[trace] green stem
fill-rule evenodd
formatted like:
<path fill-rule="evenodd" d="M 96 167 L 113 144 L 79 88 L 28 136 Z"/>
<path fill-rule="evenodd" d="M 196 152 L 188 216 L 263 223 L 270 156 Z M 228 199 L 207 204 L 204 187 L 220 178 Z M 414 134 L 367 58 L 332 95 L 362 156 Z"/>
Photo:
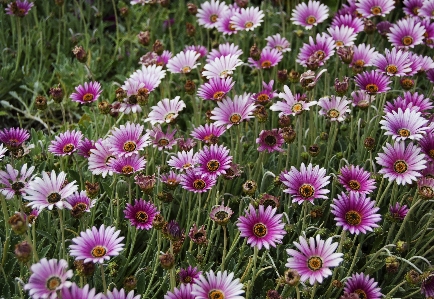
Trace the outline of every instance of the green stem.
<path fill-rule="evenodd" d="M 222 227 L 224 236 L 223 253 L 221 266 L 221 270 L 222 272 L 224 271 L 224 267 L 225 259 L 227 252 L 227 236 L 226 227 L 224 224 Z"/>
<path fill-rule="evenodd" d="M 61 237 L 61 242 L 62 254 L 62 258 L 65 259 L 66 257 L 65 241 L 65 237 L 64 232 L 65 231 L 64 226 L 63 211 L 64 210 L 60 209 L 58 211 L 60 223 Z"/>
<path fill-rule="evenodd" d="M 105 276 L 104 267 L 102 263 L 101 262 L 100 267 L 102 280 L 103 286 L 103 291 L 105 295 L 107 291 L 107 288 Z"/>

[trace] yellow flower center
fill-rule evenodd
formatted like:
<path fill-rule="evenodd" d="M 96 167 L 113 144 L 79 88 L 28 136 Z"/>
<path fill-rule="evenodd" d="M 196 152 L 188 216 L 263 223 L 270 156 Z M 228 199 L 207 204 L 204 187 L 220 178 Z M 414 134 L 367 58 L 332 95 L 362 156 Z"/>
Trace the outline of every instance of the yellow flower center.
<path fill-rule="evenodd" d="M 394 171 L 401 174 L 402 173 L 406 172 L 408 168 L 407 164 L 402 160 L 397 160 L 393 165 L 393 167 Z"/>
<path fill-rule="evenodd" d="M 269 98 L 270 97 L 266 94 L 261 94 L 257 97 L 257 101 L 260 103 L 264 103 L 268 102 Z"/>
<path fill-rule="evenodd" d="M 148 221 L 149 217 L 147 213 L 143 211 L 137 211 L 135 215 L 135 219 L 139 222 L 140 222 L 144 223 Z"/>
<path fill-rule="evenodd" d="M 382 13 L 382 11 L 381 7 L 377 6 L 375 6 L 371 8 L 371 13 L 374 15 L 378 15 Z"/>
<path fill-rule="evenodd" d="M 316 19 L 314 16 L 308 16 L 306 19 L 306 23 L 310 25 L 311 25 L 315 24 L 317 20 Z"/>
<path fill-rule="evenodd" d="M 66 144 L 63 148 L 63 153 L 68 153 L 72 152 L 75 148 L 75 146 L 73 144 L 69 143 L 70 144 Z"/>
<path fill-rule="evenodd" d="M 353 292 L 356 293 L 358 295 L 360 299 L 368 299 L 366 292 L 361 289 L 357 289 Z"/>
<path fill-rule="evenodd" d="M 250 21 L 249 21 L 245 23 L 245 28 L 247 29 L 253 27 L 254 23 Z"/>
<path fill-rule="evenodd" d="M 103 257 L 106 253 L 107 251 L 105 247 L 101 246 L 96 246 L 92 249 L 91 253 L 93 257 L 98 257 L 96 258 Z"/>
<path fill-rule="evenodd" d="M 225 94 L 223 91 L 218 91 L 213 94 L 213 99 L 216 100 L 221 100 Z"/>
<path fill-rule="evenodd" d="M 349 211 L 345 213 L 345 218 L 348 224 L 352 225 L 356 225 L 360 224 L 362 219 L 360 213 L 356 211 L 352 210 Z"/>
<path fill-rule="evenodd" d="M 231 115 L 229 120 L 231 120 L 229 121 L 233 124 L 239 124 L 242 118 L 240 114 L 234 113 L 236 114 Z"/>
<path fill-rule="evenodd" d="M 121 171 L 122 171 L 123 174 L 129 174 L 133 173 L 134 170 L 132 166 L 128 165 L 124 166 L 123 166 Z"/>
<path fill-rule="evenodd" d="M 361 185 L 360 184 L 357 180 L 350 180 L 348 183 L 349 187 L 353 190 L 357 190 L 356 191 L 360 189 Z"/>
<path fill-rule="evenodd" d="M 337 46 L 335 47 L 343 47 L 344 46 L 344 42 L 342 41 L 336 41 L 335 45 Z"/>
<path fill-rule="evenodd" d="M 221 290 L 215 289 L 211 290 L 208 294 L 208 299 L 225 299 L 225 295 L 224 294 Z"/>
<path fill-rule="evenodd" d="M 409 137 L 411 133 L 410 132 L 408 129 L 402 128 L 403 129 L 399 129 L 397 133 L 402 137 Z"/>
<path fill-rule="evenodd" d="M 49 278 L 46 283 L 46 288 L 52 291 L 57 290 L 57 289 L 61 284 L 61 280 L 60 278 L 56 276 L 53 276 Z"/>
<path fill-rule="evenodd" d="M 359 60 L 355 60 L 357 61 L 353 64 L 357 67 L 363 67 L 365 65 L 365 61 L 360 59 Z"/>
<path fill-rule="evenodd" d="M 395 74 L 399 71 L 398 70 L 397 66 L 393 65 L 388 65 L 386 68 L 386 72 L 391 74 Z"/>
<path fill-rule="evenodd" d="M 165 117 L 165 121 L 171 122 L 171 121 L 175 119 L 175 115 L 177 114 L 174 113 L 168 113 Z"/>
<path fill-rule="evenodd" d="M 430 149 L 428 152 L 429 156 L 434 159 L 434 149 Z"/>
<path fill-rule="evenodd" d="M 374 93 L 378 92 L 379 89 L 377 85 L 372 83 L 373 84 L 367 84 L 366 87 L 366 91 L 369 93 Z"/>
<path fill-rule="evenodd" d="M 308 266 L 310 270 L 315 271 L 319 270 L 323 267 L 322 266 L 323 263 L 321 258 L 317 256 L 313 256 L 308 259 Z"/>
<path fill-rule="evenodd" d="M 271 62 L 270 60 L 266 60 L 262 62 L 261 65 L 262 68 L 270 68 L 272 63 Z"/>
<path fill-rule="evenodd" d="M 412 44 L 413 42 L 413 38 L 410 36 L 406 36 L 401 39 L 403 40 L 401 40 L 404 45 L 404 46 L 408 46 Z"/>
<path fill-rule="evenodd" d="M 83 97 L 82 100 L 85 102 L 89 102 L 93 100 L 94 99 L 94 95 L 90 93 L 86 93 Z"/>
<path fill-rule="evenodd" d="M 220 165 L 219 161 L 215 160 L 209 160 L 211 161 L 207 162 L 207 169 L 212 172 L 214 172 L 218 170 L 220 166 Z"/>
<path fill-rule="evenodd" d="M 204 180 L 200 179 L 196 179 L 193 183 L 193 188 L 197 190 L 203 190 L 206 186 L 206 184 Z"/>
<path fill-rule="evenodd" d="M 262 223 L 256 223 L 253 227 L 253 231 L 254 235 L 261 238 L 267 235 L 267 227 Z"/>
<path fill-rule="evenodd" d="M 334 109 L 332 109 L 328 111 L 327 114 L 330 118 L 335 118 L 339 117 L 340 114 L 338 110 Z"/>
<path fill-rule="evenodd" d="M 218 16 L 215 14 L 214 14 L 210 16 L 210 20 L 213 24 L 214 23 L 218 20 Z"/>
<path fill-rule="evenodd" d="M 291 108 L 292 112 L 296 113 L 300 113 L 302 111 L 303 105 L 301 103 L 298 103 L 294 104 Z"/>
<path fill-rule="evenodd" d="M 305 183 L 306 184 L 302 184 L 299 189 L 299 193 L 302 197 L 307 198 L 309 198 L 313 196 L 315 192 L 315 190 L 313 186 Z"/>
<path fill-rule="evenodd" d="M 181 71 L 183 72 L 181 73 L 189 73 L 191 70 L 192 69 L 188 66 L 184 66 Z"/>
<path fill-rule="evenodd" d="M 131 141 L 128 141 L 124 143 L 123 148 L 126 152 L 131 152 L 135 151 L 136 147 L 136 146 L 135 142 Z"/>
<path fill-rule="evenodd" d="M 169 144 L 169 140 L 163 138 L 158 141 L 158 145 L 164 147 L 168 145 Z"/>

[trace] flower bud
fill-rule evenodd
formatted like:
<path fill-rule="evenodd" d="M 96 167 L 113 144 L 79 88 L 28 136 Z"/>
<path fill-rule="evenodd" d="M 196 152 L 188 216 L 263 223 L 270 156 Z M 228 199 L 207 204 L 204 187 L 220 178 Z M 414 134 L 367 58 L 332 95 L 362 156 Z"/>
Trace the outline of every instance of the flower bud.
<path fill-rule="evenodd" d="M 150 34 L 149 30 L 145 30 L 147 31 L 141 31 L 137 36 L 138 39 L 140 44 L 142 44 L 144 46 L 148 46 L 150 42 Z"/>
<path fill-rule="evenodd" d="M 341 96 L 345 95 L 348 90 L 349 86 L 349 77 L 344 77 L 342 81 L 338 81 L 340 80 L 337 78 L 335 80 L 334 86 L 336 93 L 340 96 Z"/>
<path fill-rule="evenodd" d="M 8 223 L 10 224 L 13 231 L 18 235 L 24 234 L 27 230 L 27 228 L 26 221 L 21 213 L 17 212 L 8 219 Z"/>
<path fill-rule="evenodd" d="M 278 70 L 277 73 L 277 78 L 280 83 L 286 83 L 288 79 L 288 71 L 285 69 L 281 70 Z"/>
<path fill-rule="evenodd" d="M 294 131 L 292 127 L 284 127 L 282 130 L 282 135 L 286 143 L 291 143 L 295 140 L 296 136 L 296 134 L 295 129 Z"/>
<path fill-rule="evenodd" d="M 104 115 L 105 114 L 106 114 L 110 113 L 111 107 L 111 106 L 108 101 L 107 101 L 104 100 L 99 103 L 98 104 L 98 109 L 100 113 Z"/>
<path fill-rule="evenodd" d="M 120 87 L 116 89 L 115 94 L 116 98 L 118 101 L 122 101 L 123 99 L 127 97 L 127 94 L 125 90 Z"/>
<path fill-rule="evenodd" d="M 173 267 L 175 263 L 175 258 L 173 254 L 169 253 L 166 253 L 159 256 L 159 260 L 161 265 L 164 269 L 168 270 L 172 268 L 174 268 Z"/>
<path fill-rule="evenodd" d="M 92 183 L 88 181 L 86 181 L 85 184 L 86 195 L 90 198 L 92 199 L 96 197 L 99 193 L 100 189 L 100 186 L 98 182 Z"/>
<path fill-rule="evenodd" d="M 370 34 L 374 33 L 376 29 L 376 25 L 375 24 L 372 20 L 369 19 L 365 19 L 364 22 L 364 29 L 365 33 Z"/>
<path fill-rule="evenodd" d="M 48 105 L 47 104 L 47 99 L 43 96 L 37 96 L 35 99 L 35 105 L 38 110 L 44 110 L 46 109 Z"/>
<path fill-rule="evenodd" d="M 162 43 L 158 40 L 156 40 L 153 45 L 153 52 L 158 53 L 156 54 L 161 55 L 163 53 L 164 49 L 164 47 Z"/>
<path fill-rule="evenodd" d="M 76 269 L 79 276 L 88 277 L 92 276 L 94 273 L 96 268 L 94 263 L 93 262 L 89 262 L 85 263 L 84 262 L 83 260 L 75 260 L 74 263 L 74 265 Z"/>
<path fill-rule="evenodd" d="M 128 16 L 129 12 L 129 8 L 125 6 L 126 7 L 123 7 L 119 8 L 120 15 L 123 17 L 124 17 Z"/>
<path fill-rule="evenodd" d="M 72 51 L 76 58 L 79 62 L 84 63 L 86 62 L 87 54 L 83 47 L 81 46 L 75 46 Z"/>
<path fill-rule="evenodd" d="M 285 283 L 291 286 L 297 286 L 300 280 L 300 275 L 297 270 L 293 269 L 289 269 L 284 272 Z"/>
<path fill-rule="evenodd" d="M 311 145 L 308 149 L 308 152 L 310 156 L 314 157 L 318 156 L 318 155 L 320 152 L 320 147 L 316 144 Z"/>
<path fill-rule="evenodd" d="M 418 285 L 421 281 L 421 277 L 418 272 L 414 270 L 410 270 L 410 271 L 406 273 L 405 278 L 408 283 L 412 285 Z"/>
<path fill-rule="evenodd" d="M 367 137 L 364 141 L 364 146 L 368 151 L 372 151 L 375 147 L 376 143 L 374 138 L 370 137 Z"/>
<path fill-rule="evenodd" d="M 408 244 L 404 241 L 397 241 L 396 246 L 396 250 L 397 252 L 402 253 L 406 252 L 408 249 Z"/>
<path fill-rule="evenodd" d="M 409 90 L 413 88 L 415 84 L 413 79 L 407 78 L 402 78 L 400 81 L 400 83 L 401 87 L 405 90 Z"/>
<path fill-rule="evenodd" d="M 243 192 L 249 195 L 251 195 L 255 194 L 257 187 L 257 183 L 255 181 L 251 180 L 247 180 L 242 186 L 242 188 Z"/>
<path fill-rule="evenodd" d="M 260 59 L 261 53 L 260 49 L 257 47 L 256 42 L 250 49 L 250 56 L 253 60 L 258 61 Z"/>
<path fill-rule="evenodd" d="M 198 10 L 197 6 L 195 4 L 191 3 L 187 3 L 187 8 L 190 14 L 195 15 L 197 14 Z"/>
<path fill-rule="evenodd" d="M 238 7 L 242 8 L 246 8 L 249 2 L 248 0 L 235 0 L 235 4 L 236 3 Z"/>
<path fill-rule="evenodd" d="M 194 25 L 188 22 L 186 24 L 186 32 L 189 37 L 193 37 L 195 35 L 196 31 L 196 29 Z"/>
<path fill-rule="evenodd" d="M 158 230 L 162 229 L 162 228 L 165 223 L 164 217 L 161 214 L 157 214 L 154 219 L 152 223 L 153 228 L 154 228 Z"/>
<path fill-rule="evenodd" d="M 295 83 L 299 82 L 300 78 L 300 73 L 294 70 L 291 70 L 289 73 L 289 81 L 293 83 Z"/>
<path fill-rule="evenodd" d="M 385 259 L 385 260 L 386 271 L 389 273 L 397 273 L 400 264 L 398 260 L 394 256 L 390 256 Z"/>
<path fill-rule="evenodd" d="M 275 290 L 268 290 L 266 294 L 266 299 L 281 299 L 281 297 L 279 293 Z"/>
<path fill-rule="evenodd" d="M 354 54 L 353 46 L 345 46 L 337 49 L 337 54 L 340 58 L 345 64 L 349 64 L 352 62 Z"/>
<path fill-rule="evenodd" d="M 56 86 L 58 87 L 54 87 L 50 88 L 49 93 L 52 98 L 56 103 L 60 103 L 63 99 L 64 94 L 62 88 L 60 87 L 60 83 Z"/>
<path fill-rule="evenodd" d="M 192 95 L 194 94 L 196 90 L 196 86 L 194 82 L 191 80 L 187 80 L 184 86 L 185 92 L 188 94 Z"/>
<path fill-rule="evenodd" d="M 15 245 L 15 248 L 14 252 L 16 257 L 20 262 L 27 263 L 30 259 L 32 255 L 32 248 L 28 242 L 26 241 L 22 241 L 22 242 Z"/>
<path fill-rule="evenodd" d="M 124 289 L 127 291 L 125 292 L 130 292 L 132 290 L 136 288 L 137 284 L 137 280 L 135 276 L 132 275 L 127 277 L 124 280 Z"/>

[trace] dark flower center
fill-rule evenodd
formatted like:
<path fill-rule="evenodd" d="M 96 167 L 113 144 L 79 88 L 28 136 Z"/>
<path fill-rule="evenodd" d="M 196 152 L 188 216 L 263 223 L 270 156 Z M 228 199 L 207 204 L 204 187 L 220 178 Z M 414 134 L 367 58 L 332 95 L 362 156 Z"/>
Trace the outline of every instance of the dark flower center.
<path fill-rule="evenodd" d="M 305 183 L 306 184 L 302 184 L 299 189 L 299 193 L 302 197 L 307 198 L 309 198 L 313 196 L 315 192 L 315 190 L 313 186 Z"/>
<path fill-rule="evenodd" d="M 359 297 L 361 299 L 368 299 L 367 295 L 365 291 L 361 289 L 357 289 L 353 292 L 356 293 Z"/>
<path fill-rule="evenodd" d="M 147 95 L 149 92 L 150 91 L 146 88 L 140 88 L 139 90 L 138 88 L 137 95 L 142 96 L 147 96 Z"/>
<path fill-rule="evenodd" d="M 131 152 L 135 150 L 136 149 L 136 145 L 135 142 L 131 141 L 128 141 L 124 143 L 123 148 L 126 152 Z"/>
<path fill-rule="evenodd" d="M 324 56 L 326 56 L 324 51 L 320 50 L 316 51 L 313 55 L 316 58 L 321 61 L 326 57 Z"/>
<path fill-rule="evenodd" d="M 135 218 L 138 222 L 145 223 L 148 221 L 149 217 L 147 213 L 143 211 L 138 211 L 137 213 L 136 211 Z"/>
<path fill-rule="evenodd" d="M 277 206 L 276 202 L 272 199 L 267 199 L 262 202 L 264 203 L 262 203 L 265 208 L 267 208 L 268 206 L 272 206 L 270 207 L 275 208 Z"/>
<path fill-rule="evenodd" d="M 399 71 L 398 70 L 397 66 L 393 65 L 388 65 L 386 68 L 386 72 L 391 74 L 395 74 Z"/>
<path fill-rule="evenodd" d="M 61 284 L 61 280 L 60 278 L 56 276 L 53 276 L 49 278 L 46 283 L 46 288 L 50 290 L 51 291 L 57 290 L 57 289 Z"/>
<path fill-rule="evenodd" d="M 17 193 L 19 193 L 20 190 L 25 187 L 25 184 L 22 182 L 14 182 L 13 184 L 12 182 L 11 188 Z"/>
<path fill-rule="evenodd" d="M 276 137 L 272 135 L 269 135 L 264 138 L 265 143 L 269 146 L 273 146 L 276 145 L 277 141 Z"/>
<path fill-rule="evenodd" d="M 432 199 L 430 198 L 434 197 L 434 192 L 433 188 L 432 188 L 428 186 L 422 186 L 421 188 L 420 186 L 419 192 L 421 195 L 422 196 L 428 199 Z"/>
<path fill-rule="evenodd" d="M 136 95 L 132 95 L 128 98 L 128 102 L 130 105 L 134 105 L 138 103 L 137 97 Z"/>
<path fill-rule="evenodd" d="M 70 144 L 66 144 L 63 148 L 63 153 L 68 153 L 72 152 L 75 148 L 75 146 L 73 144 L 69 143 Z"/>
<path fill-rule="evenodd" d="M 266 94 L 261 94 L 257 97 L 257 101 L 260 103 L 264 103 L 268 102 L 270 97 Z"/>
<path fill-rule="evenodd" d="M 234 24 L 233 23 L 229 23 L 229 27 L 228 25 L 229 29 L 229 30 L 234 31 L 236 31 L 236 28 Z"/>
<path fill-rule="evenodd" d="M 236 114 L 231 115 L 229 120 L 231 120 L 229 121 L 233 124 L 239 124 L 242 118 L 240 114 L 234 113 Z"/>
<path fill-rule="evenodd" d="M 330 118 L 335 118 L 339 117 L 340 114 L 338 110 L 334 109 L 332 109 L 328 111 L 327 114 Z"/>
<path fill-rule="evenodd" d="M 266 60 L 262 62 L 261 65 L 262 68 L 270 68 L 272 64 L 270 60 Z"/>
<path fill-rule="evenodd" d="M 48 195 L 47 200 L 50 204 L 56 203 L 60 201 L 61 199 L 61 195 L 58 193 L 50 193 L 52 194 Z"/>
<path fill-rule="evenodd" d="M 181 167 L 184 169 L 186 169 L 191 168 L 192 165 L 190 163 L 186 163 Z"/>
<path fill-rule="evenodd" d="M 312 25 L 316 23 L 316 18 L 313 16 L 308 16 L 306 19 L 306 23 L 310 25 Z"/>
<path fill-rule="evenodd" d="M 169 140 L 164 138 L 162 138 L 158 141 L 158 145 L 164 147 L 168 145 L 169 144 Z"/>
<path fill-rule="evenodd" d="M 382 13 L 382 11 L 381 7 L 377 6 L 375 6 L 371 8 L 371 13 L 374 15 L 378 15 Z"/>
<path fill-rule="evenodd" d="M 219 161 L 215 160 L 210 160 L 207 164 L 207 169 L 212 172 L 214 172 L 218 170 L 220 166 L 220 165 Z"/>
<path fill-rule="evenodd" d="M 397 160 L 393 165 L 393 167 L 394 171 L 401 174 L 402 173 L 406 172 L 408 168 L 408 166 L 405 161 L 401 160 Z"/>
<path fill-rule="evenodd" d="M 165 117 L 165 121 L 166 121 L 170 122 L 176 118 L 176 114 L 174 113 L 168 113 Z"/>
<path fill-rule="evenodd" d="M 198 239 L 203 237 L 204 235 L 205 234 L 199 232 L 197 233 L 196 233 L 193 235 L 194 239 Z"/>
<path fill-rule="evenodd" d="M 345 218 L 348 224 L 353 225 L 358 225 L 360 224 L 362 219 L 360 213 L 356 211 L 352 210 L 349 211 L 345 213 Z"/>
<path fill-rule="evenodd" d="M 215 218 L 219 219 L 220 220 L 224 220 L 228 218 L 229 216 L 229 214 L 225 211 L 219 211 L 215 214 Z"/>
<path fill-rule="evenodd" d="M 193 279 L 191 276 L 186 276 L 183 280 L 184 283 L 191 283 Z"/>
<path fill-rule="evenodd" d="M 261 238 L 267 235 L 267 227 L 262 223 L 256 223 L 253 227 L 253 231 L 254 235 Z"/>
<path fill-rule="evenodd" d="M 245 28 L 247 29 L 253 27 L 254 23 L 250 21 L 249 21 L 245 23 Z"/>
<path fill-rule="evenodd" d="M 428 152 L 428 155 L 432 158 L 434 159 L 434 149 L 430 149 Z"/>
<path fill-rule="evenodd" d="M 196 179 L 193 183 L 193 188 L 197 190 L 201 190 L 205 188 L 206 186 L 206 184 L 204 180 L 200 179 Z"/>
<path fill-rule="evenodd" d="M 398 130 L 398 135 L 400 135 L 402 137 L 409 137 L 410 135 L 410 131 L 407 129 L 403 128 Z"/>
<path fill-rule="evenodd" d="M 358 60 L 353 64 L 358 67 L 363 67 L 365 63 L 365 61 L 360 59 L 361 60 Z"/>
<path fill-rule="evenodd" d="M 133 173 L 134 169 L 133 167 L 129 165 L 124 165 L 126 166 L 123 166 L 121 171 L 122 171 L 123 174 L 129 174 Z"/>
<path fill-rule="evenodd" d="M 213 23 L 214 23 L 218 20 L 218 16 L 216 14 L 212 14 L 210 17 L 210 21 Z"/>
<path fill-rule="evenodd" d="M 310 270 L 315 271 L 320 270 L 322 267 L 323 262 L 321 258 L 317 256 L 313 256 L 308 259 L 308 266 Z"/>
<path fill-rule="evenodd" d="M 367 84 L 366 87 L 366 91 L 369 93 L 374 93 L 378 92 L 379 88 L 377 85 L 372 83 L 373 84 Z"/>
<path fill-rule="evenodd" d="M 359 190 L 361 186 L 361 184 L 356 180 L 350 180 L 348 183 L 349 187 L 353 190 Z"/>
<path fill-rule="evenodd" d="M 105 161 L 105 165 L 108 166 L 109 165 L 109 161 L 112 159 L 116 159 L 115 158 L 114 156 L 108 156 Z"/>
<path fill-rule="evenodd" d="M 94 99 L 94 95 L 90 93 L 86 93 L 83 97 L 82 100 L 85 102 L 89 102 L 93 100 Z"/>
<path fill-rule="evenodd" d="M 417 7 L 417 6 L 412 9 L 413 14 L 418 15 L 420 7 Z"/>
<path fill-rule="evenodd" d="M 226 93 L 222 91 L 218 91 L 213 94 L 213 99 L 216 100 L 221 100 L 225 94 Z"/>
<path fill-rule="evenodd" d="M 93 257 L 95 257 L 100 258 L 98 257 L 103 257 L 106 253 L 107 252 L 105 247 L 101 246 L 96 246 L 92 249 L 91 253 Z"/>
<path fill-rule="evenodd" d="M 406 46 L 408 46 L 412 44 L 413 42 L 413 38 L 410 36 L 406 36 L 402 38 L 402 43 Z"/>
<path fill-rule="evenodd" d="M 208 294 L 208 299 L 225 299 L 225 295 L 224 294 L 221 290 L 215 289 L 211 290 Z"/>

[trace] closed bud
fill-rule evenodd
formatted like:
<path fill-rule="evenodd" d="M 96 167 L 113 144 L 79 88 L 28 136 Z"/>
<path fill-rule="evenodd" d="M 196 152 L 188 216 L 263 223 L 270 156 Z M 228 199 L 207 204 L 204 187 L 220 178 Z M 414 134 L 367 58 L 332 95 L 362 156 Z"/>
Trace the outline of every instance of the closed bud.
<path fill-rule="evenodd" d="M 289 115 L 284 115 L 283 113 L 283 115 L 279 117 L 278 123 L 279 127 L 283 128 L 285 127 L 289 127 L 291 123 L 291 119 Z"/>
<path fill-rule="evenodd" d="M 43 96 L 37 96 L 35 99 L 35 105 L 38 110 L 45 110 L 47 107 L 47 99 Z"/>
<path fill-rule="evenodd" d="M 336 288 L 343 288 L 344 286 L 344 285 L 340 280 L 336 280 L 336 279 L 332 281 L 332 286 Z"/>
<path fill-rule="evenodd" d="M 261 53 L 260 49 L 257 47 L 256 42 L 250 49 L 250 56 L 253 60 L 258 61 L 260 59 Z"/>
<path fill-rule="evenodd" d="M 281 297 L 279 293 L 277 292 L 279 291 L 273 290 L 268 290 L 266 294 L 266 299 L 281 299 Z"/>
<path fill-rule="evenodd" d="M 109 263 L 107 268 L 109 271 L 109 275 L 112 277 L 114 277 L 118 275 L 118 269 L 119 267 L 117 263 L 113 261 Z"/>
<path fill-rule="evenodd" d="M 375 23 L 371 20 L 369 19 L 365 19 L 364 22 L 364 29 L 365 33 L 370 34 L 374 33 L 376 31 L 376 27 Z"/>
<path fill-rule="evenodd" d="M 417 271 L 413 270 L 410 270 L 410 271 L 406 273 L 405 278 L 408 283 L 412 285 L 416 285 L 420 284 L 421 280 L 421 276 L 420 275 Z"/>
<path fill-rule="evenodd" d="M 316 144 L 311 145 L 308 149 L 309 155 L 313 157 L 319 156 L 318 155 L 320 152 L 320 147 Z"/>
<path fill-rule="evenodd" d="M 101 114 L 106 115 L 104 114 L 109 114 L 111 109 L 111 106 L 109 102 L 105 100 L 104 100 L 98 103 L 98 109 Z"/>
<path fill-rule="evenodd" d="M 127 94 L 125 90 L 120 87 L 116 89 L 115 94 L 116 98 L 118 101 L 122 101 L 123 99 L 127 97 Z"/>
<path fill-rule="evenodd" d="M 83 47 L 81 46 L 75 46 L 72 51 L 76 58 L 79 62 L 84 63 L 86 62 L 87 54 Z"/>
<path fill-rule="evenodd" d="M 55 87 L 50 88 L 49 93 L 51 97 L 56 103 L 60 103 L 63 99 L 64 94 L 62 88 L 60 87 L 60 83 Z"/>
<path fill-rule="evenodd" d="M 161 201 L 165 203 L 169 203 L 173 201 L 173 195 L 171 193 L 167 192 L 160 192 L 157 194 L 157 198 Z"/>
<path fill-rule="evenodd" d="M 163 225 L 164 227 L 165 222 L 164 218 L 161 214 L 157 214 L 154 218 L 153 222 L 152 223 L 153 228 L 154 228 L 158 230 L 162 229 Z"/>
<path fill-rule="evenodd" d="M 188 94 L 192 95 L 194 94 L 196 90 L 196 86 L 194 82 L 191 80 L 187 80 L 184 86 L 185 92 Z"/>
<path fill-rule="evenodd" d="M 301 158 L 305 161 L 309 160 L 309 153 L 307 152 L 302 152 L 300 155 Z"/>
<path fill-rule="evenodd" d="M 158 53 L 156 54 L 161 55 L 163 53 L 164 49 L 164 47 L 162 43 L 158 40 L 156 40 L 153 45 L 153 52 Z"/>
<path fill-rule="evenodd" d="M 396 251 L 399 253 L 403 253 L 407 251 L 408 249 L 408 243 L 407 243 L 404 241 L 397 241 L 396 246 Z"/>
<path fill-rule="evenodd" d="M 193 15 L 196 15 L 198 11 L 198 7 L 195 4 L 191 3 L 187 3 L 187 8 L 189 13 Z"/>
<path fill-rule="evenodd" d="M 267 121 L 268 117 L 268 115 L 267 111 L 264 106 L 258 105 L 256 109 L 253 111 L 253 115 L 257 118 L 259 123 L 263 123 Z"/>
<path fill-rule="evenodd" d="M 139 88 L 137 92 L 136 98 L 137 102 L 140 106 L 145 106 L 148 104 L 149 94 L 149 90 L 146 88 Z"/>
<path fill-rule="evenodd" d="M 126 17 L 129 13 L 129 8 L 125 6 L 126 7 L 121 7 L 119 10 L 120 14 L 122 17 Z"/>
<path fill-rule="evenodd" d="M 251 180 L 247 180 L 242 186 L 242 188 L 243 192 L 249 195 L 251 195 L 255 194 L 257 187 L 257 183 L 255 181 Z"/>
<path fill-rule="evenodd" d="M 323 209 L 320 207 L 313 207 L 310 212 L 310 215 L 312 219 L 314 219 L 321 218 L 323 214 Z"/>
<path fill-rule="evenodd" d="M 397 273 L 400 264 L 396 257 L 392 256 L 390 256 L 385 259 L 385 261 L 386 271 L 389 273 Z"/>
<path fill-rule="evenodd" d="M 301 30 L 294 30 L 293 32 L 297 37 L 301 39 L 304 38 L 305 33 Z"/>
<path fill-rule="evenodd" d="M 291 143 L 295 140 L 296 136 L 296 134 L 295 129 L 294 131 L 292 127 L 284 127 L 282 130 L 282 135 L 286 143 Z"/>
<path fill-rule="evenodd" d="M 321 132 L 320 135 L 320 139 L 324 141 L 327 141 L 329 137 L 328 133 L 324 132 Z"/>
<path fill-rule="evenodd" d="M 186 32 L 189 37 L 193 37 L 195 35 L 196 31 L 196 29 L 194 25 L 188 22 L 186 24 Z"/>
<path fill-rule="evenodd" d="M 10 224 L 12 229 L 17 235 L 21 235 L 25 233 L 27 230 L 26 220 L 24 218 L 22 214 L 22 213 L 17 212 L 8 219 L 8 223 Z"/>
<path fill-rule="evenodd" d="M 340 96 L 342 96 L 346 94 L 348 90 L 349 86 L 349 77 L 344 77 L 342 81 L 338 81 L 340 80 L 337 78 L 335 80 L 334 86 L 336 93 Z"/>
<path fill-rule="evenodd" d="M 135 276 L 132 275 L 127 277 L 124 280 L 124 290 L 125 288 L 126 292 L 130 292 L 132 290 L 136 288 L 137 284 L 137 278 L 136 280 Z"/>
<path fill-rule="evenodd" d="M 169 253 L 166 253 L 159 256 L 160 265 L 165 269 L 167 270 L 172 269 L 175 263 L 175 258 L 173 254 Z"/>
<path fill-rule="evenodd" d="M 73 207 L 70 211 L 73 218 L 78 219 L 82 217 L 85 213 L 87 208 L 87 205 L 83 203 L 79 203 L 74 206 Z"/>
<path fill-rule="evenodd" d="M 96 268 L 94 263 L 93 262 L 89 262 L 85 263 L 84 262 L 83 260 L 75 260 L 74 262 L 74 266 L 79 276 L 88 277 L 92 276 L 94 273 Z"/>
<path fill-rule="evenodd" d="M 367 137 L 364 141 L 364 146 L 368 151 L 372 151 L 375 147 L 376 143 L 374 138 L 370 137 Z"/>
<path fill-rule="evenodd" d="M 286 83 L 288 79 L 288 71 L 285 69 L 281 70 L 278 70 L 277 74 L 277 78 L 280 83 Z"/>
<path fill-rule="evenodd" d="M 248 0 L 235 0 L 235 2 L 237 5 L 238 6 L 241 8 L 246 8 L 249 2 Z"/>
<path fill-rule="evenodd" d="M 146 31 L 141 31 L 137 36 L 139 43 L 143 45 L 144 46 L 148 46 L 150 42 L 150 33 L 147 29 Z"/>
<path fill-rule="evenodd" d="M 22 241 L 22 242 L 15 245 L 15 248 L 14 252 L 16 257 L 20 262 L 27 263 L 30 259 L 32 255 L 32 248 L 28 242 L 26 241 Z"/>
<path fill-rule="evenodd" d="M 184 240 L 183 239 L 179 239 L 181 240 L 173 241 L 173 253 L 175 254 L 179 254 L 181 252 Z"/>
<path fill-rule="evenodd" d="M 413 88 L 415 84 L 413 79 L 407 78 L 402 78 L 400 81 L 400 83 L 401 87 L 405 90 L 409 90 Z"/>
<path fill-rule="evenodd" d="M 338 48 L 337 51 L 337 55 L 340 57 L 341 61 L 345 63 L 345 64 L 349 64 L 352 62 L 354 54 L 353 46 L 343 46 L 345 47 Z"/>

